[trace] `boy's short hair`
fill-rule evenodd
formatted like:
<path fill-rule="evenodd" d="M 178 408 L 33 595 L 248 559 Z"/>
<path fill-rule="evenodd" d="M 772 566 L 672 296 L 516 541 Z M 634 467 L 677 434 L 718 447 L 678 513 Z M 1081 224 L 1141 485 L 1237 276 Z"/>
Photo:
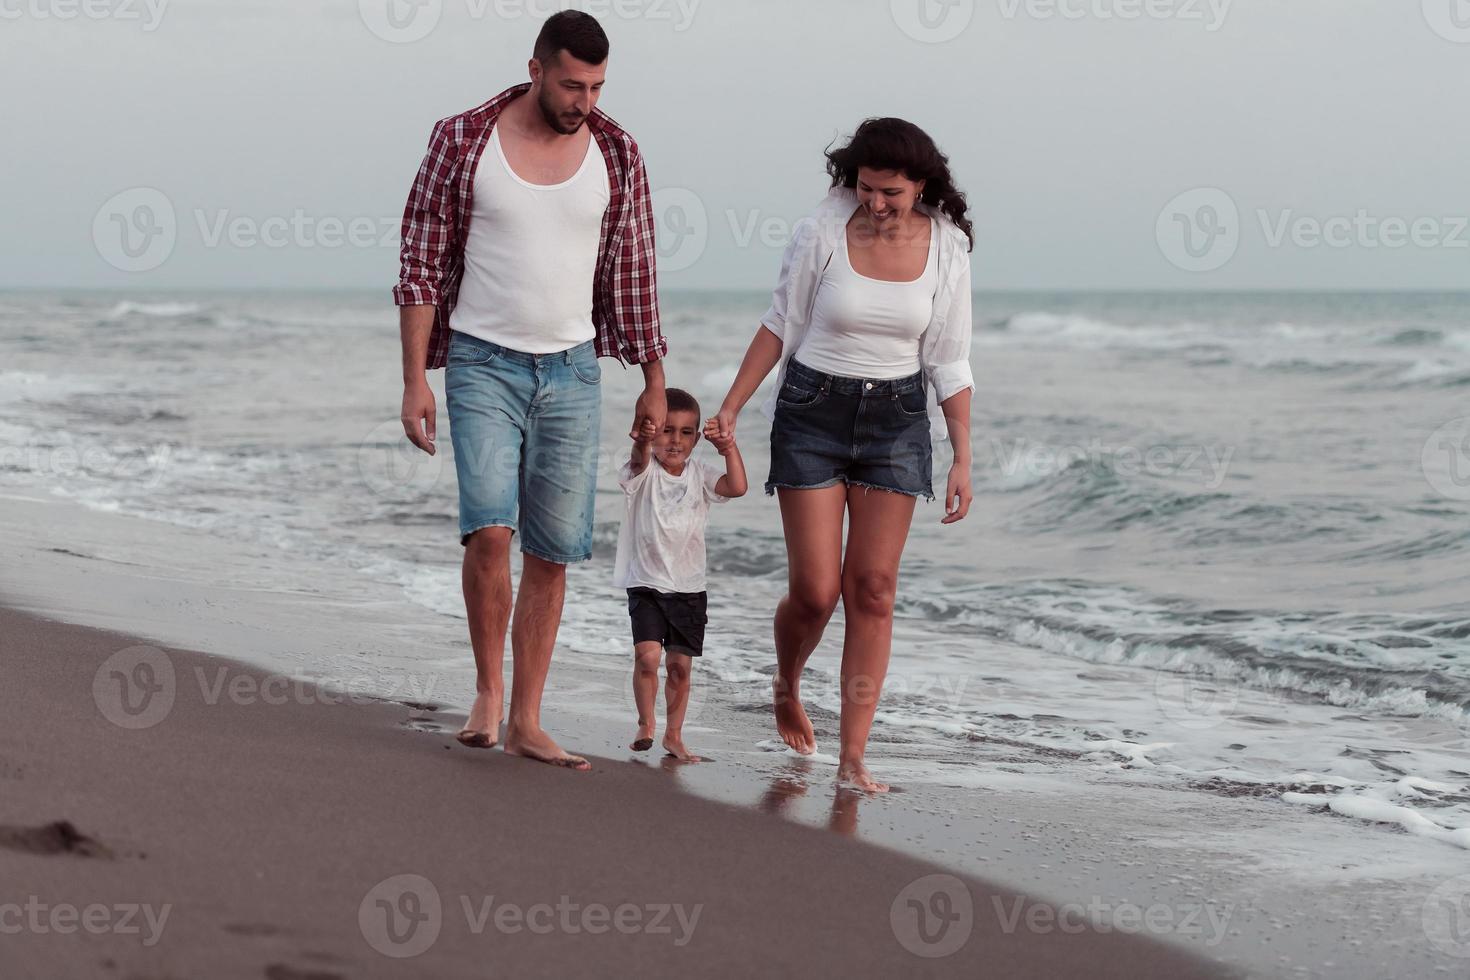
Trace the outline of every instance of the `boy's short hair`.
<path fill-rule="evenodd" d="M 668 414 L 677 411 L 694 413 L 697 419 L 701 417 L 700 404 L 690 393 L 683 389 L 670 387 L 666 389 L 666 406 Z"/>

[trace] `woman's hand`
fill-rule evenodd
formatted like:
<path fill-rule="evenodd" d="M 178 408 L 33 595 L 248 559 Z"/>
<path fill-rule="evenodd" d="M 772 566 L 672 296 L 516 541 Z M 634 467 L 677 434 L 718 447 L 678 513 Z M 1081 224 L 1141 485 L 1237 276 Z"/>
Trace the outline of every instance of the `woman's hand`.
<path fill-rule="evenodd" d="M 723 441 L 734 442 L 738 411 L 726 405 L 722 405 L 718 413 L 706 422 L 706 434 L 713 442 L 716 436 Z"/>
<path fill-rule="evenodd" d="M 948 475 L 945 499 L 946 516 L 940 520 L 942 524 L 951 524 L 963 519 L 967 514 L 973 497 L 970 465 L 957 461 L 952 465 Z"/>

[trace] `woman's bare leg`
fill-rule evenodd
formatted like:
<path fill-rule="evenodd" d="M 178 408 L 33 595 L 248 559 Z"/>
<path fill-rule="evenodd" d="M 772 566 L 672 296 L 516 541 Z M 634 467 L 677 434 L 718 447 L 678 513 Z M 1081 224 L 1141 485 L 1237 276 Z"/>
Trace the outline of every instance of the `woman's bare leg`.
<path fill-rule="evenodd" d="M 916 504 L 915 496 L 851 485 L 847 495 L 850 524 L 842 575 L 842 597 L 846 623 L 842 669 L 842 709 L 840 732 L 839 780 L 871 792 L 885 792 L 889 787 L 873 779 L 864 763 L 865 750 L 890 659 L 894 605 L 900 561 Z"/>
<path fill-rule="evenodd" d="M 774 639 L 779 669 L 773 681 L 775 721 L 783 741 L 796 751 L 807 755 L 816 750 L 814 730 L 800 702 L 800 681 L 804 666 L 819 641 L 841 595 L 842 533 L 846 495 L 846 485 L 838 484 L 831 487 L 799 490 L 777 488 L 788 555 L 788 591 L 778 604 L 774 620 Z"/>

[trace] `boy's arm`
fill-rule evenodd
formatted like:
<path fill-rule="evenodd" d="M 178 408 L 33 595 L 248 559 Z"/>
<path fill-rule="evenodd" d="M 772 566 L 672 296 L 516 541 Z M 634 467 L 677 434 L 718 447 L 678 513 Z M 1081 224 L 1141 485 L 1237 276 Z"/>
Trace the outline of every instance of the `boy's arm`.
<path fill-rule="evenodd" d="M 629 463 L 629 477 L 635 476 L 646 469 L 651 459 L 651 447 L 654 436 L 654 423 L 650 420 L 645 420 L 645 424 L 638 437 L 634 438 Z"/>
<path fill-rule="evenodd" d="M 732 498 L 744 496 L 748 489 L 746 473 L 742 457 L 737 444 L 732 439 L 727 450 L 721 454 L 725 459 L 726 473 L 720 477 L 715 486 L 716 492 L 726 497 Z"/>

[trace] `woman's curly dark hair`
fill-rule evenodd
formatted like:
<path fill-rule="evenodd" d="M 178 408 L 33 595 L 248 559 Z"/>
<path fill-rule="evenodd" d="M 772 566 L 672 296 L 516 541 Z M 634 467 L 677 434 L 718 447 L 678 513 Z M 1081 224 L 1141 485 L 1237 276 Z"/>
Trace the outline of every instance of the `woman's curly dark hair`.
<path fill-rule="evenodd" d="M 859 167 L 898 171 L 914 182 L 925 181 L 921 200 L 945 214 L 967 235 L 972 252 L 974 245 L 973 225 L 967 216 L 968 206 L 966 195 L 955 186 L 947 157 L 921 128 L 903 119 L 885 117 L 865 119 L 846 146 L 826 150 L 827 168 L 834 188 L 841 186 L 856 188 Z"/>

